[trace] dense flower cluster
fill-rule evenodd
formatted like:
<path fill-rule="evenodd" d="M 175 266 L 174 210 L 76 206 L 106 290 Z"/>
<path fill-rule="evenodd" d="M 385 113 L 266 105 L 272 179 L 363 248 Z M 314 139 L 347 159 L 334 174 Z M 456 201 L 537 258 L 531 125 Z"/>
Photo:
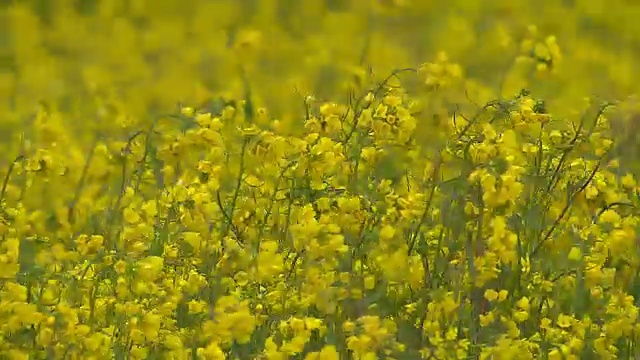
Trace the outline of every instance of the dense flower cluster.
<path fill-rule="evenodd" d="M 0 359 L 262 359 L 266 360 L 481 359 L 529 359 L 632 358 L 640 356 L 640 299 L 639 186 L 636 180 L 635 135 L 629 132 L 640 109 L 634 97 L 638 30 L 608 15 L 628 18 L 637 4 L 610 0 L 603 16 L 604 2 L 463 1 L 357 0 L 186 0 L 107 0 L 79 1 L 23 1 L 1 8 L 11 28 L 0 40 L 9 50 L 2 58 L 8 69 L 0 75 Z"/>

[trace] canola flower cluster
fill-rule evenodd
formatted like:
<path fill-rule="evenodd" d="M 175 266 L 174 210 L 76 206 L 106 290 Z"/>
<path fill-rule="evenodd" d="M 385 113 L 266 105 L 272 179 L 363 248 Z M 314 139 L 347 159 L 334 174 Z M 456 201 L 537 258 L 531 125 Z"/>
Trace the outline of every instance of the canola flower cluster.
<path fill-rule="evenodd" d="M 640 355 L 640 251 L 637 232 L 640 220 L 633 127 L 637 111 L 634 58 L 640 33 L 627 21 L 638 5 L 623 1 L 516 2 L 375 0 L 187 0 L 108 0 L 17 1 L 0 9 L 10 28 L 2 37 L 4 70 L 0 77 L 0 359 L 201 359 L 328 360 L 419 359 L 526 359 L 633 358 Z"/>

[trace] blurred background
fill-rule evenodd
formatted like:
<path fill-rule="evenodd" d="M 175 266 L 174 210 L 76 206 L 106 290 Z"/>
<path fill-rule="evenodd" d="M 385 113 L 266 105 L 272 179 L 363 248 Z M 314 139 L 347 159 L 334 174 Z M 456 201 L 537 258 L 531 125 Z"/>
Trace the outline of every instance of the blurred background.
<path fill-rule="evenodd" d="M 482 1 L 478 0 L 424 1 L 412 0 L 81 0 L 28 0 L 3 2 L 0 41 L 0 138 L 6 142 L 23 132 L 40 106 L 52 107 L 63 115 L 66 126 L 80 132 L 131 130 L 161 112 L 174 110 L 178 103 L 201 107 L 214 101 L 240 100 L 249 96 L 256 107 L 263 107 L 263 117 L 281 119 L 291 129 L 298 127 L 307 95 L 322 100 L 346 101 L 349 92 L 362 91 L 395 69 L 440 63 L 431 69 L 432 77 L 447 77 L 447 69 L 455 70 L 451 78 L 438 86 L 436 96 L 424 97 L 424 126 L 431 126 L 431 119 L 440 112 L 450 112 L 450 105 L 470 101 L 479 104 L 501 96 L 511 96 L 523 88 L 531 89 L 535 97 L 546 99 L 550 111 L 558 116 L 572 117 L 584 110 L 584 97 L 596 95 L 605 99 L 625 100 L 626 131 L 633 124 L 637 107 L 632 95 L 637 92 L 638 54 L 640 47 L 640 2 L 625 0 Z M 419 101 L 421 92 L 434 92 L 433 78 L 430 83 L 407 85 Z"/>

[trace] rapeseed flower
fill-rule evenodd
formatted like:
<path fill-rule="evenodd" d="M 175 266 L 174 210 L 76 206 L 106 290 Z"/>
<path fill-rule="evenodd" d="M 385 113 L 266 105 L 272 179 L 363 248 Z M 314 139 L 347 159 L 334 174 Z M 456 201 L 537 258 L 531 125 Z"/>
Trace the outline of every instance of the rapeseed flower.
<path fill-rule="evenodd" d="M 487 358 L 631 358 L 638 355 L 637 160 L 633 122 L 637 120 L 636 77 L 634 7 L 624 2 L 582 4 L 497 1 L 490 4 L 456 0 L 452 3 L 397 1 L 231 1 L 104 1 L 54 6 L 28 1 L 7 6 L 6 70 L 0 77 L 0 314 L 0 357 L 12 358 L 322 359 Z M 599 98 L 625 100 L 610 103 Z"/>

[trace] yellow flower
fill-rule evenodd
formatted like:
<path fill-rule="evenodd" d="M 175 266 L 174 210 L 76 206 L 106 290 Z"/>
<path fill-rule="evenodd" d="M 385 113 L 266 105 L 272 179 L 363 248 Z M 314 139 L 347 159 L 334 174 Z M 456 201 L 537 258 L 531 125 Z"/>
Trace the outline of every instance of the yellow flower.
<path fill-rule="evenodd" d="M 123 215 L 125 220 L 130 224 L 137 224 L 141 219 L 139 213 L 134 209 L 130 207 L 126 207 L 123 211 Z"/>
<path fill-rule="evenodd" d="M 151 282 L 156 280 L 160 276 L 164 266 L 164 260 L 162 257 L 154 256 L 150 256 L 140 261 L 137 264 L 136 274 L 141 280 Z"/>
<path fill-rule="evenodd" d="M 354 332 L 356 328 L 356 324 L 354 322 L 350 321 L 345 321 L 342 326 L 343 331 L 344 331 L 349 334 Z"/>
<path fill-rule="evenodd" d="M 173 334 L 169 334 L 165 336 L 164 340 L 164 344 L 168 349 L 173 350 L 178 350 L 182 348 L 183 346 L 183 342 L 181 338 L 177 335 Z"/>
<path fill-rule="evenodd" d="M 487 289 L 484 294 L 485 299 L 486 299 L 491 302 L 497 300 L 499 296 L 499 293 L 492 289 Z"/>
<path fill-rule="evenodd" d="M 226 357 L 223 351 L 220 347 L 216 342 L 211 342 L 207 347 L 203 348 L 198 348 L 196 352 L 199 359 L 208 360 L 226 360 Z"/>
<path fill-rule="evenodd" d="M 51 328 L 47 327 L 42 327 L 39 331 L 36 340 L 38 344 L 44 347 L 49 346 L 51 343 L 54 337 L 54 332 Z"/>
<path fill-rule="evenodd" d="M 327 345 L 322 348 L 317 358 L 319 360 L 339 360 L 340 358 L 338 351 L 337 351 L 335 346 L 331 345 Z"/>
<path fill-rule="evenodd" d="M 380 239 L 383 241 L 391 240 L 394 237 L 395 233 L 395 228 L 389 225 L 385 225 L 380 231 Z"/>
<path fill-rule="evenodd" d="M 564 328 L 568 328 L 572 325 L 573 321 L 573 317 L 562 314 L 559 314 L 561 315 L 558 315 L 557 324 L 559 327 Z"/>
<path fill-rule="evenodd" d="M 493 312 L 490 312 L 485 315 L 486 314 L 480 314 L 479 317 L 480 322 L 481 326 L 485 327 L 491 324 L 495 321 L 495 316 Z"/>
<path fill-rule="evenodd" d="M 610 209 L 606 209 L 602 214 L 601 213 L 599 218 L 601 222 L 607 223 L 614 224 L 618 223 L 621 219 L 620 215 L 614 210 Z"/>
<path fill-rule="evenodd" d="M 580 261 L 582 258 L 582 252 L 580 248 L 576 246 L 575 246 L 571 248 L 568 255 L 568 259 L 574 261 Z"/>
<path fill-rule="evenodd" d="M 498 301 L 500 302 L 505 301 L 508 295 L 509 294 L 507 290 L 500 290 L 498 298 Z"/>
<path fill-rule="evenodd" d="M 516 306 L 520 309 L 526 312 L 528 312 L 530 309 L 530 302 L 528 298 L 526 297 L 522 297 L 521 299 L 516 302 Z"/>
<path fill-rule="evenodd" d="M 627 189 L 631 189 L 635 188 L 637 184 L 635 179 L 633 175 L 631 174 L 626 174 L 626 175 L 622 177 L 621 182 L 622 186 L 626 188 Z"/>
<path fill-rule="evenodd" d="M 3 297 L 5 301 L 14 302 L 26 302 L 27 298 L 27 288 L 23 285 L 12 282 L 7 282 L 4 286 L 3 292 Z"/>
<path fill-rule="evenodd" d="M 160 329 L 162 318 L 161 316 L 153 313 L 147 313 L 142 320 L 141 329 L 145 337 L 149 341 L 155 341 L 158 337 Z"/>
<path fill-rule="evenodd" d="M 203 241 L 201 234 L 198 232 L 191 231 L 187 231 L 182 234 L 183 240 L 186 243 L 190 246 L 194 253 L 198 254 L 200 251 Z"/>
<path fill-rule="evenodd" d="M 370 290 L 374 288 L 376 283 L 375 276 L 371 275 L 369 275 L 365 277 L 364 282 L 365 289 Z"/>
<path fill-rule="evenodd" d="M 529 313 L 525 311 L 515 311 L 513 315 L 515 320 L 520 323 L 526 321 L 529 317 Z"/>
<path fill-rule="evenodd" d="M 188 116 L 192 116 L 194 114 L 195 110 L 191 107 L 182 107 L 180 110 L 183 115 Z"/>
<path fill-rule="evenodd" d="M 195 118 L 196 122 L 202 127 L 208 127 L 212 120 L 212 116 L 211 113 L 198 113 Z"/>

